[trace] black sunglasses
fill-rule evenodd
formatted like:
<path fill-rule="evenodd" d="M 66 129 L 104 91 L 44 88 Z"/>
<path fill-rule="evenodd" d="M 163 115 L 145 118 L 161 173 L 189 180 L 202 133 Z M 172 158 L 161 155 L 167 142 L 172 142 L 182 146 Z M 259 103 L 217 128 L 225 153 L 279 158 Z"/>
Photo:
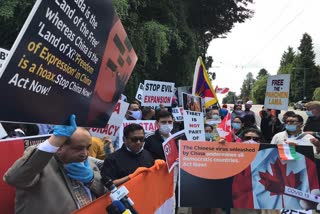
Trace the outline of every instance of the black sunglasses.
<path fill-rule="evenodd" d="M 133 142 L 136 143 L 139 139 L 140 142 L 144 142 L 145 138 L 143 137 L 130 137 L 127 139 L 129 139 Z"/>
<path fill-rule="evenodd" d="M 259 141 L 260 139 L 260 137 L 244 136 L 243 139 L 245 141 L 250 140 Z"/>

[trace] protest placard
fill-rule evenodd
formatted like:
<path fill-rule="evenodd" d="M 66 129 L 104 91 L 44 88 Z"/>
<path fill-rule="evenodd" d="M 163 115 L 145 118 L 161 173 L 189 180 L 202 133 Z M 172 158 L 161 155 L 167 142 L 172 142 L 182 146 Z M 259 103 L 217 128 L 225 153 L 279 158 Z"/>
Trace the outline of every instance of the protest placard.
<path fill-rule="evenodd" d="M 193 94 L 182 93 L 183 101 L 183 109 L 186 110 L 194 111 L 199 112 L 203 112 L 204 106 L 204 102 L 203 98 L 202 98 L 198 96 L 192 95 Z"/>
<path fill-rule="evenodd" d="M 2 68 L 5 61 L 9 53 L 9 51 L 5 49 L 1 48 L 0 49 L 0 75 L 1 77 Z"/>
<path fill-rule="evenodd" d="M 176 108 L 172 108 L 172 114 L 174 118 L 175 121 L 180 122 L 178 121 L 183 121 L 183 107 L 174 107 Z"/>
<path fill-rule="evenodd" d="M 106 136 L 109 136 L 113 143 L 114 140 L 115 141 L 119 133 L 119 130 L 122 124 L 125 117 L 126 112 L 129 106 L 129 103 L 119 100 L 105 128 L 90 128 L 89 130 L 92 136 L 97 137 L 102 139 Z"/>
<path fill-rule="evenodd" d="M 184 86 L 182 87 L 177 87 L 177 92 L 178 102 L 181 107 L 183 104 L 183 100 L 182 93 L 192 94 L 192 86 Z"/>
<path fill-rule="evenodd" d="M 130 124 L 134 124 L 133 123 L 141 125 L 144 128 L 145 134 L 146 135 L 150 133 L 155 132 L 158 128 L 158 124 L 157 126 L 156 120 L 124 120 L 121 127 L 120 126 L 119 133 L 119 138 L 116 146 L 115 144 L 114 147 L 116 150 L 120 148 L 123 144 L 123 131 L 124 127 L 125 127 Z"/>
<path fill-rule="evenodd" d="M 224 144 L 207 142 L 179 141 L 180 181 L 180 206 L 187 207 L 226 207 L 257 209 L 302 209 L 300 202 L 302 198 L 288 194 L 284 191 L 287 187 L 309 194 L 312 189 L 319 189 L 319 182 L 317 168 L 314 156 L 312 146 L 295 146 L 299 160 L 284 161 L 280 159 L 277 145 L 263 144 L 228 143 Z"/>
<path fill-rule="evenodd" d="M 138 86 L 137 92 L 135 97 L 138 101 L 142 102 L 142 98 L 144 90 L 144 85 L 141 83 L 139 83 L 139 88 Z"/>
<path fill-rule="evenodd" d="M 161 103 L 165 106 L 171 106 L 173 95 L 174 97 L 174 83 L 157 81 L 145 80 L 144 83 L 144 88 L 141 105 L 144 106 L 159 106 Z"/>
<path fill-rule="evenodd" d="M 204 123 L 203 113 L 201 112 L 196 112 L 192 111 L 184 110 L 184 114 L 183 112 L 184 118 L 184 124 L 186 136 L 188 140 L 200 141 L 204 141 L 205 140 Z"/>
<path fill-rule="evenodd" d="M 267 87 L 265 96 L 264 107 L 267 109 L 288 110 L 289 89 L 290 87 L 290 74 L 282 74 L 280 75 L 268 76 Z"/>
<path fill-rule="evenodd" d="M 163 149 L 165 156 L 168 169 L 169 173 L 171 172 L 174 167 L 175 166 L 179 163 L 178 160 L 179 156 L 178 151 L 178 141 L 181 139 L 186 140 L 185 131 L 183 130 L 180 131 L 175 133 L 168 138 L 162 143 Z"/>
<path fill-rule="evenodd" d="M 110 116 L 129 78 L 137 60 L 136 54 L 118 17 L 110 0 L 101 1 L 97 0 L 65 1 L 37 0 L 30 14 L 14 44 L 5 63 L 0 82 L 0 99 L 4 101 L 0 115 L 0 120 L 52 124 L 61 124 L 71 114 L 75 114 L 78 126 L 104 127 Z"/>

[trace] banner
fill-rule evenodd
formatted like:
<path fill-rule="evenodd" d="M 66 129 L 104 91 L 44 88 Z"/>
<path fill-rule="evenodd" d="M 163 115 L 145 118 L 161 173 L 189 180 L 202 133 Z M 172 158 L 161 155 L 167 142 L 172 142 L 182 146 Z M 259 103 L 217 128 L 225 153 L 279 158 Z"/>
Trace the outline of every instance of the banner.
<path fill-rule="evenodd" d="M 204 141 L 205 140 L 204 123 L 203 113 L 201 112 L 196 112 L 192 111 L 184 110 L 184 123 L 185 133 L 188 140 L 200 141 Z"/>
<path fill-rule="evenodd" d="M 300 204 L 301 200 L 310 200 L 305 197 L 295 195 L 289 192 L 303 192 L 304 195 L 310 195 L 311 190 L 319 189 L 319 185 L 318 174 L 312 147 L 308 146 L 296 146 L 297 155 L 299 156 L 299 160 L 291 161 L 283 161 L 279 159 L 277 145 L 263 144 L 229 143 L 223 144 L 208 142 L 181 141 L 179 146 L 180 174 L 180 206 L 187 207 L 210 207 L 214 208 L 223 207 L 227 207 L 254 209 L 303 209 Z"/>
<path fill-rule="evenodd" d="M 138 101 L 142 102 L 142 98 L 144 90 L 144 85 L 141 83 L 139 83 L 139 88 L 138 86 L 137 92 L 135 97 Z"/>
<path fill-rule="evenodd" d="M 267 86 L 265 97 L 264 105 L 265 109 L 287 110 L 288 110 L 289 88 L 290 90 L 290 74 L 280 74 L 282 75 L 278 75 L 270 76 L 268 77 Z"/>
<path fill-rule="evenodd" d="M 160 165 L 156 162 L 154 166 L 150 168 L 146 173 L 142 173 L 125 183 L 124 185 L 129 191 L 128 197 L 130 197 L 134 203 L 134 207 L 139 214 L 149 214 L 153 213 L 157 214 L 166 213 L 173 213 L 174 209 L 173 203 L 174 199 L 173 173 L 168 173 L 166 165 L 163 161 Z M 94 201 L 90 204 L 79 210 L 74 212 L 76 214 L 90 214 L 94 213 L 99 214 L 106 214 L 106 208 L 111 204 L 111 200 L 108 193 L 107 194 Z"/>
<path fill-rule="evenodd" d="M 89 130 L 92 136 L 97 137 L 103 139 L 106 135 L 109 136 L 113 143 L 115 141 L 119 133 L 119 130 L 122 124 L 124 119 L 125 119 L 125 115 L 129 106 L 129 103 L 119 100 L 105 128 L 90 128 Z"/>
<path fill-rule="evenodd" d="M 20 138 L 13 138 L 0 140 L 0 149 L 1 153 L 0 158 L 0 193 L 1 191 L 0 198 L 0 207 L 1 213 L 6 214 L 10 214 L 14 213 L 15 189 L 14 187 L 10 186 L 3 181 L 3 177 L 5 172 L 11 167 L 16 160 L 22 156 L 24 151 L 27 147 L 41 143 L 47 139 L 51 135 L 44 135 L 40 136 L 36 136 Z"/>
<path fill-rule="evenodd" d="M 165 82 L 157 81 L 145 80 L 144 83 L 144 91 L 143 93 L 141 105 L 144 106 L 159 106 L 161 103 L 162 105 L 170 107 L 172 102 L 172 99 L 174 95 L 174 85 L 176 84 L 169 82 Z"/>
<path fill-rule="evenodd" d="M 110 116 L 129 78 L 137 60 L 136 54 L 118 17 L 110 0 L 102 1 L 98 0 L 66 1 L 37 0 L 31 12 L 13 46 L 5 63 L 3 72 L 0 81 L 0 100 L 7 100 L 1 105 L 0 120 L 50 124 L 62 124 L 70 114 L 76 114 L 77 125 L 88 127 L 104 127 Z"/>

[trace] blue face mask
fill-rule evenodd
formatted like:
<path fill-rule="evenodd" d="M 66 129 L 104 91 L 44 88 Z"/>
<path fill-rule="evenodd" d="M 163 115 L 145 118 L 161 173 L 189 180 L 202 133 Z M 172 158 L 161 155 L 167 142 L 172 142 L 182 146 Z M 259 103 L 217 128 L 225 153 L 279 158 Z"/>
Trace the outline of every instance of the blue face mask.
<path fill-rule="evenodd" d="M 239 130 L 241 128 L 241 124 L 239 123 L 233 123 L 231 124 L 234 129 Z"/>
<path fill-rule="evenodd" d="M 312 117 L 313 116 L 313 112 L 309 110 L 307 110 L 306 113 L 308 117 Z"/>
<path fill-rule="evenodd" d="M 212 137 L 212 134 L 210 133 L 205 133 L 205 139 L 206 141 L 210 141 Z"/>
<path fill-rule="evenodd" d="M 297 125 L 292 125 L 286 124 L 285 127 L 287 131 L 293 132 L 297 130 Z"/>

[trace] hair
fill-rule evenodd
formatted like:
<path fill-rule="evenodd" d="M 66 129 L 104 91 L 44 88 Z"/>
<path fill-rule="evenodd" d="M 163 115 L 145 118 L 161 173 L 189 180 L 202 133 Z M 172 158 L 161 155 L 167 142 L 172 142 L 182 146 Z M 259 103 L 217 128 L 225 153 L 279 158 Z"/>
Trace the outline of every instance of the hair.
<path fill-rule="evenodd" d="M 297 122 L 303 123 L 304 120 L 302 116 L 298 114 L 294 114 L 296 115 L 289 116 L 287 117 L 292 117 L 297 119 L 299 121 Z"/>
<path fill-rule="evenodd" d="M 152 112 L 153 109 L 150 107 L 147 106 L 143 108 L 142 113 L 142 118 L 143 118 L 148 114 L 151 112 Z"/>
<path fill-rule="evenodd" d="M 204 128 L 209 127 L 213 130 L 213 126 L 208 124 L 206 124 L 205 123 Z"/>
<path fill-rule="evenodd" d="M 77 131 L 77 129 L 84 131 L 85 131 L 92 137 L 91 133 L 90 132 L 90 128 L 84 127 L 77 127 L 75 131 Z M 68 137 L 64 144 L 70 145 L 72 141 L 72 135 L 69 137 Z"/>
<path fill-rule="evenodd" d="M 124 128 L 124 137 L 127 138 L 128 138 L 130 133 L 140 130 L 143 130 L 144 134 L 145 133 L 143 127 L 141 125 L 133 123 L 134 124 L 130 124 Z"/>
<path fill-rule="evenodd" d="M 318 101 L 312 101 L 308 102 L 305 106 L 307 107 L 310 106 L 315 106 L 316 108 L 320 108 L 320 102 Z"/>
<path fill-rule="evenodd" d="M 249 129 L 245 129 L 242 133 L 242 137 L 246 136 L 244 135 L 250 132 L 252 132 L 256 134 L 257 134 L 260 139 L 260 143 L 264 143 L 264 139 L 261 131 L 257 129 L 253 128 L 247 128 Z"/>
<path fill-rule="evenodd" d="M 134 100 L 129 104 L 137 104 L 140 108 L 140 105 L 139 101 L 135 100 Z"/>
<path fill-rule="evenodd" d="M 236 116 L 231 120 L 234 121 L 235 119 L 239 119 L 241 122 L 242 124 L 243 122 L 243 121 L 242 117 L 238 116 Z"/>
<path fill-rule="evenodd" d="M 157 112 L 156 117 L 156 121 L 158 121 L 161 119 L 159 118 L 171 117 L 173 120 L 173 116 L 171 112 L 164 110 L 160 110 L 162 111 Z"/>
<path fill-rule="evenodd" d="M 294 116 L 295 114 L 296 113 L 292 111 L 288 111 L 284 113 L 283 117 L 285 117 Z"/>

